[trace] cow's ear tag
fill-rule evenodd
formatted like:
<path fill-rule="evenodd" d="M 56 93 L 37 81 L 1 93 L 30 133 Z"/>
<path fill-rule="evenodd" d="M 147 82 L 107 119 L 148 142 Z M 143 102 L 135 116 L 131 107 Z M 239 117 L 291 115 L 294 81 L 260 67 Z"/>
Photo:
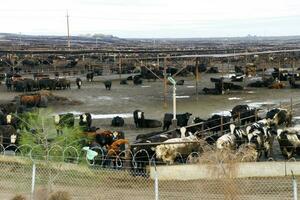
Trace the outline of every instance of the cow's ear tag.
<path fill-rule="evenodd" d="M 151 147 L 151 150 L 154 151 L 157 149 L 155 147 Z"/>

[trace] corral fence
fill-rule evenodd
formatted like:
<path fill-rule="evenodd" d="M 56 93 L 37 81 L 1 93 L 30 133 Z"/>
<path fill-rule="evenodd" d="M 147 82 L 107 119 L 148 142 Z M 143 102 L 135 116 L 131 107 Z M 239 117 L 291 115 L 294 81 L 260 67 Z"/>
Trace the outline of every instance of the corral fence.
<path fill-rule="evenodd" d="M 98 200 L 107 199 L 142 200 L 175 199 L 181 200 L 186 199 L 257 199 L 284 200 L 297 199 L 298 190 L 297 183 L 300 179 L 300 177 L 291 176 L 271 177 L 235 178 L 231 176 L 214 179 L 182 180 L 161 180 L 159 173 L 155 173 L 155 178 L 151 179 L 146 173 L 137 176 L 128 169 L 127 170 L 107 169 L 94 166 L 79 164 L 72 164 L 57 162 L 43 161 L 33 162 L 29 159 L 5 156 L 0 158 L 0 199 L 5 200 L 10 200 L 16 195 L 22 195 L 28 199 L 38 200 L 47 199 L 56 192 L 60 191 L 68 193 L 71 199 L 79 199 Z"/>

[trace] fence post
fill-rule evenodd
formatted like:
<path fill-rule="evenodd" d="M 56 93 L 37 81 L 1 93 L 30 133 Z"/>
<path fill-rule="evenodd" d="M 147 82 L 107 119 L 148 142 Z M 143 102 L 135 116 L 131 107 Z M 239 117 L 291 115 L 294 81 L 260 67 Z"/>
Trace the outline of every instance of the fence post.
<path fill-rule="evenodd" d="M 155 175 L 154 189 L 155 191 L 155 200 L 159 200 L 159 192 L 158 177 L 157 170 L 155 161 L 154 160 Z"/>
<path fill-rule="evenodd" d="M 258 117 L 257 108 L 255 111 L 255 122 L 259 121 L 258 120 Z"/>
<path fill-rule="evenodd" d="M 34 162 L 32 168 L 32 183 L 31 187 L 32 185 L 31 190 L 31 200 L 35 199 L 34 198 L 35 183 L 36 170 L 36 166 Z"/>
<path fill-rule="evenodd" d="M 294 175 L 292 170 L 291 170 L 293 182 L 293 200 L 298 200 L 297 195 L 297 182 Z"/>
<path fill-rule="evenodd" d="M 221 117 L 221 133 L 223 136 L 223 114 Z"/>

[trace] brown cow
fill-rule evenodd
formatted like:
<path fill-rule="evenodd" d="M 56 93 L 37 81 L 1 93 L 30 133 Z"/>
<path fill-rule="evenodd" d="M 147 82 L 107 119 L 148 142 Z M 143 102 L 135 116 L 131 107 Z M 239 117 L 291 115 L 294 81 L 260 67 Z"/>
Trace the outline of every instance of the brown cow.
<path fill-rule="evenodd" d="M 126 139 L 119 139 L 115 141 L 108 147 L 108 155 L 111 156 L 115 156 L 115 155 L 120 153 L 120 149 L 121 145 L 129 144 L 129 141 Z"/>
<path fill-rule="evenodd" d="M 24 94 L 26 95 L 21 95 L 20 98 L 20 104 L 25 106 L 28 107 L 32 107 L 39 106 L 39 105 L 41 102 L 41 95 L 39 94 Z"/>
<path fill-rule="evenodd" d="M 277 81 L 279 82 L 275 82 L 269 86 L 269 89 L 281 89 L 285 88 L 285 84 L 281 82 Z"/>

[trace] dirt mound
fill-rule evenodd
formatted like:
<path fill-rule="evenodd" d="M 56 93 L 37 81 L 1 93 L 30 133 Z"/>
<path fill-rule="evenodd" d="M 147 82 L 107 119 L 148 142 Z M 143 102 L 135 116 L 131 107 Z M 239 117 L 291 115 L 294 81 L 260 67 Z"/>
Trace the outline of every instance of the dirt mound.
<path fill-rule="evenodd" d="M 72 100 L 68 98 L 62 96 L 56 95 L 49 91 L 45 90 L 42 90 L 37 93 L 41 95 L 42 96 L 43 96 L 47 97 L 48 101 L 48 103 L 53 104 L 60 103 L 58 104 L 65 105 L 80 105 L 83 103 L 80 101 L 76 100 Z"/>

